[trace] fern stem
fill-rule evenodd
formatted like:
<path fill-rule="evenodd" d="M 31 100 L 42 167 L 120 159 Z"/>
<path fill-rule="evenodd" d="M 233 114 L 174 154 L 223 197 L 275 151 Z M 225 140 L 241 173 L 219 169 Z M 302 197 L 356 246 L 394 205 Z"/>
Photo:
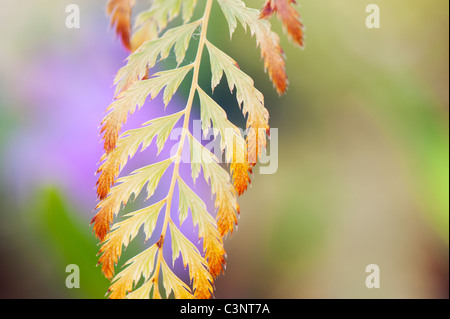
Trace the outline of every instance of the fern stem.
<path fill-rule="evenodd" d="M 171 221 L 170 213 L 172 200 L 176 182 L 179 176 L 179 170 L 184 142 L 189 130 L 189 121 L 194 98 L 198 88 L 198 81 L 200 70 L 200 66 L 203 52 L 207 39 L 206 40 L 207 31 L 213 0 L 207 0 L 203 17 L 202 18 L 202 27 L 196 58 L 193 65 L 194 70 L 190 92 L 184 113 L 184 118 L 182 134 L 180 137 L 180 141 L 174 161 L 175 161 L 171 182 L 167 198 L 164 221 L 160 238 L 158 242 L 159 251 L 155 269 L 155 273 L 153 277 L 154 282 L 157 283 L 162 259 L 163 259 L 163 247 L 169 222 Z M 154 289 L 158 289 L 156 284 Z"/>

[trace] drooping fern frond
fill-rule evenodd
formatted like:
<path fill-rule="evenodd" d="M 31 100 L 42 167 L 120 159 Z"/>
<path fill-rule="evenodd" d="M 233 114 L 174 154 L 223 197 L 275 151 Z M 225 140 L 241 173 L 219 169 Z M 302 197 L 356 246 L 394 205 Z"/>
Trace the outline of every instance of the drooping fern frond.
<path fill-rule="evenodd" d="M 300 20 L 298 14 L 287 1 L 268 1 L 262 12 L 249 8 L 240 0 L 154 0 L 148 10 L 137 15 L 133 34 L 131 34 L 131 12 L 134 0 L 108 0 L 107 11 L 111 16 L 111 22 L 124 45 L 131 53 L 125 66 L 120 69 L 115 79 L 116 96 L 101 124 L 105 151 L 98 171 L 97 194 L 100 201 L 96 208 L 97 212 L 92 220 L 94 232 L 101 242 L 99 263 L 105 276 L 112 280 L 109 292 L 109 298 L 158 298 L 162 296 L 180 298 L 210 298 L 213 294 L 214 281 L 224 270 L 226 254 L 223 243 L 224 236 L 233 232 L 240 212 L 237 197 L 247 189 L 251 179 L 252 169 L 266 147 L 269 130 L 269 115 L 264 103 L 263 94 L 255 88 L 253 80 L 241 70 L 236 62 L 207 39 L 207 32 L 213 3 L 218 2 L 227 21 L 231 37 L 239 23 L 255 37 L 266 69 L 278 93 L 283 95 L 288 85 L 283 53 L 277 36 L 271 29 L 270 22 L 265 18 L 278 11 L 284 23 Z M 126 119 L 147 102 L 161 94 L 166 107 L 188 74 L 192 75 L 189 94 L 184 109 L 172 114 L 148 120 L 138 128 L 129 130 L 119 135 Z M 236 94 L 236 98 L 243 115 L 247 120 L 245 137 L 239 128 L 229 121 L 224 110 L 199 84 L 200 65 L 207 50 L 211 67 L 211 91 L 225 78 L 231 92 Z M 170 157 L 136 170 L 126 176 L 118 178 L 126 164 L 139 151 L 145 150 L 155 141 L 159 155 L 176 125 L 182 120 L 182 130 L 175 152 Z M 199 99 L 202 130 L 205 137 L 212 129 L 229 166 L 229 172 L 220 164 L 220 160 L 188 131 L 195 97 Z M 193 183 L 202 175 L 214 196 L 216 214 L 208 211 L 205 203 L 180 173 L 182 153 L 190 152 L 190 166 Z M 171 175 L 167 195 L 161 200 L 146 207 L 122 216 L 114 223 L 114 218 L 130 200 L 144 192 L 149 200 L 157 189 L 164 174 Z M 138 234 L 142 227 L 146 239 L 159 238 L 151 246 L 125 263 L 125 268 L 115 275 L 115 268 L 123 251 Z M 190 212 L 193 225 L 198 231 L 201 248 L 197 247 L 181 230 L 181 226 L 188 218 Z M 172 51 L 178 64 L 173 68 L 152 74 L 151 70 L 159 62 L 167 58 Z M 180 257 L 185 268 L 189 269 L 190 284 L 184 282 L 172 271 L 175 262 Z M 185 64 L 185 57 L 194 34 L 198 33 L 197 52 L 194 62 Z M 204 4 L 202 17 L 191 22 L 197 2 Z M 303 37 L 298 26 L 287 30 L 295 42 Z M 181 25 L 167 29 L 170 22 L 181 15 Z M 171 261 L 167 261 L 162 252 L 172 251 Z M 173 207 L 175 191 L 178 191 L 178 208 Z M 161 219 L 161 226 L 156 226 Z M 178 218 L 173 217 L 175 211 Z"/>
<path fill-rule="evenodd" d="M 269 18 L 272 14 L 277 13 L 280 19 L 282 20 L 284 28 L 293 42 L 302 48 L 304 45 L 304 40 L 303 25 L 299 14 L 291 4 L 295 4 L 297 2 L 294 0 L 267 0 L 267 1 L 261 12 L 261 18 Z"/>

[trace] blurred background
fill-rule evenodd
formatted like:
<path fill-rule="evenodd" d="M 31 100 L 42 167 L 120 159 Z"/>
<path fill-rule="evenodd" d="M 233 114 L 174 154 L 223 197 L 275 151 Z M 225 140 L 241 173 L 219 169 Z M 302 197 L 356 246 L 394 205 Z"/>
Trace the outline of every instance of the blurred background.
<path fill-rule="evenodd" d="M 256 86 L 264 93 L 271 118 L 270 126 L 279 129 L 278 172 L 272 175 L 255 174 L 251 189 L 240 198 L 241 213 L 238 231 L 225 241 L 228 257 L 226 274 L 216 281 L 216 298 L 448 298 L 449 286 L 449 147 L 448 131 L 449 81 L 449 30 L 448 1 L 394 0 L 301 0 L 299 9 L 306 27 L 306 49 L 301 51 L 288 42 L 276 17 L 271 20 L 275 30 L 279 32 L 286 55 L 290 87 L 286 96 L 278 97 L 264 71 L 255 42 L 239 27 L 230 43 L 226 22 L 218 6 L 214 6 L 212 22 L 208 35 L 211 41 L 238 61 L 241 68 L 255 79 Z M 96 267 L 98 246 L 89 224 L 96 203 L 94 174 L 102 151 L 98 126 L 113 97 L 113 78 L 127 56 L 109 26 L 104 10 L 106 1 L 2 0 L 0 14 L 0 167 L 0 298 L 103 298 L 109 283 Z M 223 82 L 213 97 L 227 107 L 230 118 L 242 125 L 241 114 Z M 128 125 L 134 127 L 163 112 L 162 101 L 156 99 L 131 118 Z M 366 6 L 370 3 L 379 4 L 381 11 L 381 29 L 365 28 Z M 81 11 L 81 29 L 67 29 L 65 7 L 71 3 L 79 4 Z M 381 270 L 381 289 L 366 289 L 367 264 L 378 264 Z M 81 288 L 66 289 L 67 264 L 78 264 L 81 272 Z M 180 109 L 188 91 L 183 86 L 170 106 L 174 110 Z M 263 0 L 246 1 L 251 7 L 262 8 Z M 209 73 L 203 72 L 202 87 L 209 87 Z M 148 162 L 148 157 L 139 157 L 135 166 Z M 203 198 L 209 199 L 206 187 Z"/>

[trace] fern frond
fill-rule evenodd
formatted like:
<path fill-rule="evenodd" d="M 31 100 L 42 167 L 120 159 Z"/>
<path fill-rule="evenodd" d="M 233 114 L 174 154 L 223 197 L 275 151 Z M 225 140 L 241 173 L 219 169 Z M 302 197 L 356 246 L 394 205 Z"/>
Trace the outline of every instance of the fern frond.
<path fill-rule="evenodd" d="M 264 99 L 262 93 L 255 88 L 253 80 L 238 68 L 236 62 L 223 52 L 208 42 L 207 45 L 210 56 L 212 72 L 212 86 L 214 87 L 219 83 L 224 72 L 226 76 L 231 92 L 236 88 L 236 96 L 244 116 L 248 115 L 247 122 L 247 128 L 248 132 L 247 139 L 247 148 L 248 156 L 242 161 L 233 161 L 231 168 L 236 191 L 241 195 L 245 191 L 250 180 L 250 175 L 255 164 L 262 151 L 266 146 L 266 133 L 269 129 L 268 121 L 269 119 L 268 111 L 264 106 Z"/>
<path fill-rule="evenodd" d="M 193 287 L 194 297 L 198 299 L 209 299 L 212 295 L 213 291 L 213 287 L 212 285 L 213 279 L 209 271 L 207 263 L 204 257 L 203 258 L 195 245 L 185 237 L 171 220 L 169 224 L 171 234 L 172 244 L 172 259 L 174 263 L 177 258 L 181 254 L 183 260 L 183 264 L 185 268 L 189 265 L 189 274 L 190 278 L 193 283 Z"/>
<path fill-rule="evenodd" d="M 252 167 L 247 160 L 247 146 L 245 141 L 242 137 L 238 128 L 229 121 L 228 120 L 225 112 L 213 99 L 206 94 L 203 90 L 199 89 L 198 92 L 200 99 L 201 111 L 202 129 L 205 134 L 208 132 L 211 127 L 211 122 L 216 130 L 221 136 L 221 147 L 222 151 L 226 150 L 226 159 L 227 163 L 230 163 L 230 171 L 233 176 L 234 185 L 238 195 L 242 195 L 247 188 L 248 183 L 250 183 L 250 175 L 252 172 Z"/>
<path fill-rule="evenodd" d="M 102 158 L 103 163 L 96 172 L 101 174 L 97 184 L 97 194 L 100 199 L 105 199 L 116 178 L 129 159 L 133 157 L 141 145 L 141 151 L 144 151 L 152 142 L 155 137 L 157 137 L 156 142 L 158 149 L 158 153 L 163 149 L 164 145 L 175 125 L 184 113 L 180 112 L 174 114 L 151 120 L 143 124 L 141 128 L 130 130 L 122 134 L 117 146 L 110 154 L 106 155 Z"/>
<path fill-rule="evenodd" d="M 179 211 L 180 225 L 186 219 L 189 208 L 192 213 L 193 224 L 198 226 L 199 239 L 203 239 L 203 252 L 208 263 L 209 269 L 212 276 L 216 277 L 220 275 L 225 264 L 225 251 L 223 247 L 222 237 L 217 228 L 217 224 L 213 217 L 209 214 L 203 201 L 185 184 L 181 178 L 178 179 L 178 184 L 180 196 L 179 207 Z"/>
<path fill-rule="evenodd" d="M 102 241 L 104 241 L 109 231 L 110 225 L 112 223 L 114 215 L 117 215 L 120 210 L 122 204 L 126 205 L 133 193 L 136 197 L 147 183 L 146 189 L 148 198 L 152 196 L 161 178 L 168 166 L 172 163 L 173 159 L 169 158 L 167 160 L 136 170 L 130 175 L 116 180 L 119 184 L 111 189 L 108 196 L 95 207 L 100 210 L 92 220 L 94 224 L 94 231 L 97 237 Z M 108 274 L 112 274 L 114 272 L 108 272 Z"/>
<path fill-rule="evenodd" d="M 158 246 L 155 244 L 138 255 L 126 262 L 125 266 L 128 266 L 114 278 L 113 282 L 109 290 L 111 299 L 122 299 L 126 297 L 128 292 L 131 292 L 134 286 L 142 277 L 151 284 L 144 285 L 139 289 L 134 292 L 136 297 L 143 294 L 150 295 L 150 289 L 154 286 L 154 281 L 150 280 L 151 275 L 153 272 L 157 254 L 158 252 Z M 127 296 L 131 298 L 131 295 Z"/>
<path fill-rule="evenodd" d="M 233 233 L 234 225 L 237 225 L 237 218 L 236 213 L 239 213 L 239 207 L 237 203 L 235 191 L 233 186 L 230 181 L 230 178 L 226 170 L 221 167 L 218 163 L 218 159 L 191 135 L 190 134 L 189 139 L 191 150 L 191 160 L 192 176 L 195 181 L 198 176 L 201 168 L 203 170 L 203 174 L 206 181 L 210 185 L 212 194 L 215 195 L 215 206 L 218 211 L 216 218 L 219 232 L 223 237 L 229 232 Z"/>
<path fill-rule="evenodd" d="M 135 28 L 139 28 L 145 23 L 149 23 L 153 24 L 156 29 L 160 32 L 167 27 L 168 23 L 170 22 L 180 15 L 181 10 L 182 12 L 182 18 L 185 25 L 192 17 L 195 7 L 197 3 L 197 0 L 155 0 L 149 9 L 141 13 L 137 16 L 136 21 Z"/>
<path fill-rule="evenodd" d="M 122 252 L 122 247 L 126 248 L 129 244 L 137 235 L 142 225 L 144 228 L 144 232 L 146 236 L 146 240 L 150 237 L 154 230 L 159 213 L 166 201 L 162 200 L 156 204 L 124 216 L 128 218 L 121 222 L 115 224 L 111 232 L 106 239 L 100 250 L 101 256 L 98 263 L 102 265 L 102 270 L 107 278 L 111 279 L 114 274 L 114 268 Z"/>
<path fill-rule="evenodd" d="M 109 0 L 107 4 L 107 12 L 111 17 L 111 24 L 115 29 L 117 34 L 121 39 L 122 43 L 127 50 L 131 51 L 131 45 L 130 41 L 131 35 L 131 19 L 132 9 L 135 3 L 135 0 Z"/>
<path fill-rule="evenodd" d="M 163 285 L 165 289 L 167 297 L 173 292 L 176 299 L 193 299 L 194 297 L 191 292 L 191 289 L 181 280 L 173 273 L 163 258 L 161 264 L 161 272 L 163 276 Z"/>
<path fill-rule="evenodd" d="M 133 35 L 129 34 L 131 11 L 135 1 L 119 1 L 109 0 L 107 8 L 117 32 L 132 53 L 115 77 L 116 96 L 101 124 L 105 151 L 98 171 L 97 194 L 100 201 L 96 208 L 98 212 L 92 220 L 94 232 L 101 242 L 99 262 L 104 275 L 112 281 L 109 291 L 109 298 L 158 298 L 172 296 L 176 298 L 212 298 L 214 289 L 214 280 L 224 271 L 226 254 L 222 239 L 229 233 L 233 233 L 240 211 L 237 199 L 247 188 L 251 180 L 252 169 L 266 147 L 269 116 L 262 93 L 255 88 L 253 80 L 239 68 L 234 60 L 207 40 L 207 33 L 213 0 L 205 0 L 203 17 L 190 23 L 198 0 L 154 0 L 148 10 L 137 15 Z M 247 8 L 242 0 L 217 0 L 228 22 L 231 37 L 239 22 L 255 36 L 270 77 L 279 94 L 285 93 L 287 85 L 284 58 L 277 35 L 271 31 L 270 22 L 260 18 L 259 10 Z M 225 74 L 231 92 L 235 91 L 238 104 L 247 120 L 247 138 L 228 118 L 222 107 L 198 85 L 204 49 L 208 50 L 211 68 L 211 87 L 213 92 Z M 189 93 L 184 110 L 147 121 L 138 128 L 128 130 L 119 136 L 122 126 L 133 113 L 161 93 L 163 102 L 167 106 L 180 85 L 192 70 L 192 79 Z M 183 118 L 182 132 L 175 151 L 169 158 L 136 170 L 127 176 L 117 179 L 128 162 L 140 150 L 144 152 L 155 140 L 158 156 L 181 118 Z M 220 149 L 230 167 L 230 173 L 219 164 L 219 159 L 189 132 L 190 117 L 196 95 L 199 99 L 203 136 L 212 130 L 215 139 L 220 139 Z M 201 172 L 213 195 L 216 215 L 209 213 L 206 205 L 195 191 L 180 175 L 181 158 L 185 144 L 189 145 L 191 174 L 194 185 Z M 143 192 L 148 200 L 154 194 L 163 176 L 170 171 L 171 175 L 167 195 L 160 201 L 123 216 L 113 224 L 114 218 L 128 202 Z M 142 228 L 146 241 L 158 234 L 159 239 L 141 253 L 124 263 L 124 269 L 114 276 L 116 266 L 122 253 L 137 236 Z M 160 71 L 149 77 L 149 69 L 168 57 L 173 51 L 178 65 L 173 69 Z M 181 226 L 190 215 L 194 228 L 198 230 L 199 248 L 181 232 Z M 200 30 L 196 57 L 192 63 L 184 65 L 187 49 L 196 30 Z M 189 273 L 190 284 L 184 282 L 171 270 L 179 256 Z M 261 15 L 267 17 L 276 11 L 283 16 L 283 2 L 269 2 L 270 13 L 266 7 Z M 179 194 L 178 219 L 174 219 L 172 205 L 176 188 Z M 169 23 L 181 15 L 182 24 L 168 29 Z M 171 248 L 171 263 L 166 260 L 162 252 Z M 164 244 L 170 234 L 171 246 Z"/>
<path fill-rule="evenodd" d="M 138 81 L 127 90 L 122 92 L 118 97 L 107 109 L 108 113 L 102 122 L 101 133 L 104 133 L 104 148 L 106 153 L 110 152 L 115 148 L 120 130 L 122 126 L 126 121 L 127 117 L 135 112 L 136 108 L 140 109 L 150 95 L 152 100 L 157 96 L 164 87 L 166 87 L 164 94 L 164 101 L 167 106 L 171 98 L 184 78 L 191 69 L 192 65 L 187 66 L 168 71 L 158 72 L 150 79 Z"/>
<path fill-rule="evenodd" d="M 288 83 L 288 81 L 285 69 L 284 54 L 279 43 L 279 39 L 278 35 L 271 31 L 271 26 L 268 21 L 259 19 L 260 13 L 258 10 L 246 7 L 245 3 L 241 0 L 218 0 L 224 14 L 229 25 L 230 33 L 230 38 L 237 27 L 237 21 L 240 22 L 245 30 L 250 29 L 252 35 L 255 35 L 256 39 L 261 51 L 261 55 L 264 59 L 265 70 L 268 70 L 269 76 L 278 92 L 281 95 L 285 93 Z"/>
<path fill-rule="evenodd" d="M 268 0 L 261 11 L 261 18 L 268 18 L 276 12 L 282 21 L 284 29 L 288 34 L 291 40 L 300 47 L 304 47 L 304 37 L 303 26 L 300 15 L 291 4 L 295 4 L 297 2 L 294 0 Z"/>
<path fill-rule="evenodd" d="M 118 94 L 140 79 L 142 79 L 146 73 L 147 70 L 153 68 L 158 61 L 166 59 L 168 56 L 172 47 L 175 47 L 175 51 L 176 59 L 179 64 L 183 61 L 192 35 L 201 23 L 201 19 L 188 24 L 168 30 L 162 37 L 157 39 L 146 42 L 133 53 L 129 56 L 127 64 L 119 70 L 115 78 L 114 83 L 116 86 L 116 94 Z"/>

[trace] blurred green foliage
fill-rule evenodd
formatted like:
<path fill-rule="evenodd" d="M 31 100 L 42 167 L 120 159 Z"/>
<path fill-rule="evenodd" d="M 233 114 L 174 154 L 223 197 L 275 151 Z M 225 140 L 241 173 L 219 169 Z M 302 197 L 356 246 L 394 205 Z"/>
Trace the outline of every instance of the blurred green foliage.
<path fill-rule="evenodd" d="M 43 254 L 48 263 L 52 265 L 54 277 L 52 279 L 61 291 L 65 292 L 69 298 L 104 298 L 110 282 L 101 275 L 100 267 L 96 267 L 97 262 L 98 242 L 95 238 L 89 226 L 81 219 L 79 214 L 70 207 L 59 190 L 55 188 L 46 188 L 41 190 L 36 200 L 33 204 L 33 217 L 36 223 L 36 230 L 42 240 L 40 243 Z M 65 271 L 68 264 L 75 264 L 79 266 L 80 270 L 80 288 L 67 289 L 65 286 L 65 280 L 68 275 Z"/>

